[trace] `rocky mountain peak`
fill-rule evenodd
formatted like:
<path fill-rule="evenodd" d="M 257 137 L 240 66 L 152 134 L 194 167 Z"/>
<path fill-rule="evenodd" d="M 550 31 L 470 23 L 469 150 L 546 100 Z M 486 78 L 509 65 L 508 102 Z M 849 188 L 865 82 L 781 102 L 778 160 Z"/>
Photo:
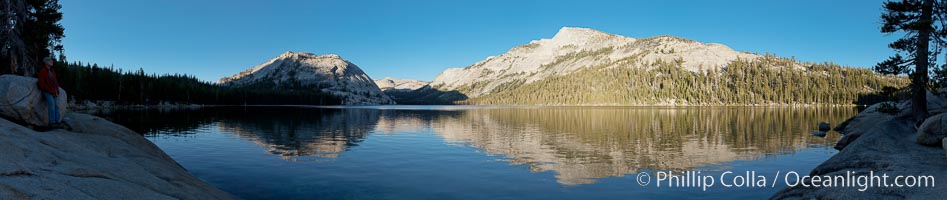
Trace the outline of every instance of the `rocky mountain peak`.
<path fill-rule="evenodd" d="M 287 89 L 307 89 L 319 90 L 342 98 L 343 103 L 351 105 L 380 104 L 390 104 L 395 103 L 378 88 L 374 81 L 357 66 L 338 55 L 333 54 L 317 55 L 312 53 L 287 51 L 264 63 L 250 69 L 229 77 L 221 78 L 217 83 L 226 86 L 248 86 L 271 87 Z"/>
<path fill-rule="evenodd" d="M 386 78 L 379 80 L 374 81 L 378 87 L 384 91 L 385 90 L 393 89 L 400 90 L 415 90 L 429 85 L 430 82 L 415 80 L 401 79 L 386 77 Z"/>
<path fill-rule="evenodd" d="M 636 39 L 607 33 L 589 28 L 569 27 L 564 27 L 559 30 L 555 36 L 550 39 L 545 39 L 535 42 L 538 43 L 545 43 L 549 45 L 558 47 L 567 46 L 579 46 L 583 47 L 588 46 L 596 48 L 601 46 L 610 45 L 615 45 L 621 43 L 633 42 Z"/>
<path fill-rule="evenodd" d="M 467 67 L 447 69 L 436 77 L 430 85 L 445 90 L 461 90 L 471 97 L 476 97 L 493 91 L 500 86 L 508 86 L 512 84 L 526 84 L 549 77 L 565 75 L 589 67 L 609 68 L 616 67 L 649 68 L 659 61 L 666 62 L 682 62 L 681 67 L 687 71 L 698 72 L 704 70 L 719 69 L 737 58 L 754 59 L 760 56 L 735 51 L 723 45 L 702 43 L 674 36 L 659 36 L 639 39 L 612 34 L 588 28 L 562 27 L 553 38 L 536 40 L 513 48 L 508 52 L 488 58 Z"/>
<path fill-rule="evenodd" d="M 338 59 L 342 60 L 341 56 L 335 54 L 331 54 L 317 55 L 313 53 L 307 52 L 301 52 L 285 51 L 285 52 L 274 58 L 275 59 L 296 58 L 296 59 L 313 58 L 321 58 Z"/>
<path fill-rule="evenodd" d="M 562 27 L 552 39 L 552 40 L 563 41 L 575 41 L 586 40 L 596 38 L 605 38 L 614 37 L 618 35 L 614 35 L 589 28 L 569 27 Z"/>

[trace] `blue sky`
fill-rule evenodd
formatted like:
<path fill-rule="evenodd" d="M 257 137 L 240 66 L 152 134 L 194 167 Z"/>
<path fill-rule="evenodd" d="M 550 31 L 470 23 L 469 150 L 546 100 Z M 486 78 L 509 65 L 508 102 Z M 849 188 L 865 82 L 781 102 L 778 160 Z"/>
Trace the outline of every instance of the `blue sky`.
<path fill-rule="evenodd" d="M 805 61 L 830 61 L 849 66 L 870 67 L 894 53 L 885 45 L 900 36 L 879 33 L 882 0 L 844 0 L 835 1 L 813 0 L 780 1 L 738 0 L 716 1 L 595 1 L 483 0 L 479 1 L 407 0 L 402 1 L 330 0 L 284 0 L 262 1 L 236 0 L 178 0 L 142 1 L 62 0 L 66 37 L 63 41 L 69 61 L 91 62 L 135 70 L 139 68 L 155 73 L 188 73 L 207 81 L 213 81 L 257 65 L 287 50 L 338 55 L 356 64 L 373 78 L 391 77 L 430 80 L 446 68 L 463 67 L 536 39 L 552 37 L 562 26 L 585 27 L 636 38 L 664 35 L 673 35 L 704 42 L 722 43 L 736 50 L 763 53 L 768 52 Z"/>

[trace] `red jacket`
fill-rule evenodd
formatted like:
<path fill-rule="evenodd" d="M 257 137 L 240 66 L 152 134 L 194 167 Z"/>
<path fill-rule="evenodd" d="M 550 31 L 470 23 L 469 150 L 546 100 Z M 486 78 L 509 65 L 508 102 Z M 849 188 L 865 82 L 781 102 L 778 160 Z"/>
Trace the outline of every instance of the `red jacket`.
<path fill-rule="evenodd" d="M 50 68 L 52 67 L 43 67 L 40 71 L 38 75 L 38 85 L 41 91 L 57 96 L 59 91 L 59 86 L 55 71 Z"/>

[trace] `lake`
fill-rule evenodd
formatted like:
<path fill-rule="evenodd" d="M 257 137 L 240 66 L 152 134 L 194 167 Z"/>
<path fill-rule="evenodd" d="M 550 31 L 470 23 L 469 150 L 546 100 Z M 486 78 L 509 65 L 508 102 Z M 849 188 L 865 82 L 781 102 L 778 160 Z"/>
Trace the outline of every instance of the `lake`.
<path fill-rule="evenodd" d="M 194 109 L 129 109 L 97 111 L 93 113 L 142 133 L 194 175 L 219 188 L 246 199 L 649 199 L 687 198 L 708 199 L 767 198 L 786 185 L 780 176 L 792 171 L 804 175 L 837 152 L 832 147 L 839 136 L 832 132 L 825 138 L 809 136 L 821 120 L 836 125 L 858 113 L 854 107 L 832 108 L 739 107 L 516 107 L 464 106 L 375 106 L 353 107 L 283 107 L 210 107 Z M 713 187 L 670 187 L 659 179 L 660 173 L 680 179 L 685 171 L 698 172 L 700 176 L 719 178 Z M 751 171 L 768 179 L 763 186 L 725 187 L 720 184 Z M 648 184 L 644 187 L 640 173 L 649 175 Z"/>

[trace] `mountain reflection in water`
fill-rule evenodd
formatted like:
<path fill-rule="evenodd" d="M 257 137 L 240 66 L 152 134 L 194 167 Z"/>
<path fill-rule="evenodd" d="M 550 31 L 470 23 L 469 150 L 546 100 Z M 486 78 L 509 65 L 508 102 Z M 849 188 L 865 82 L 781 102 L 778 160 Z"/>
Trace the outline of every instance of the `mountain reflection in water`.
<path fill-rule="evenodd" d="M 294 162 L 323 159 L 333 159 L 341 156 L 373 134 L 434 133 L 447 143 L 471 146 L 489 155 L 495 155 L 514 165 L 527 165 L 532 172 L 553 171 L 556 175 L 556 181 L 563 185 L 576 185 L 593 183 L 599 178 L 623 176 L 647 169 L 666 170 L 682 170 L 736 160 L 753 160 L 765 157 L 792 153 L 797 150 L 812 147 L 821 147 L 837 140 L 837 134 L 830 134 L 828 139 L 816 138 L 808 135 L 820 120 L 836 124 L 857 113 L 854 108 L 818 109 L 719 107 L 709 108 L 577 107 L 459 107 L 462 109 L 443 109 L 446 107 L 356 107 L 334 108 L 302 107 L 208 107 L 210 108 L 161 110 L 153 109 L 99 111 L 95 113 L 147 135 L 164 134 L 186 136 L 201 127 L 207 126 L 255 143 L 269 153 Z"/>

